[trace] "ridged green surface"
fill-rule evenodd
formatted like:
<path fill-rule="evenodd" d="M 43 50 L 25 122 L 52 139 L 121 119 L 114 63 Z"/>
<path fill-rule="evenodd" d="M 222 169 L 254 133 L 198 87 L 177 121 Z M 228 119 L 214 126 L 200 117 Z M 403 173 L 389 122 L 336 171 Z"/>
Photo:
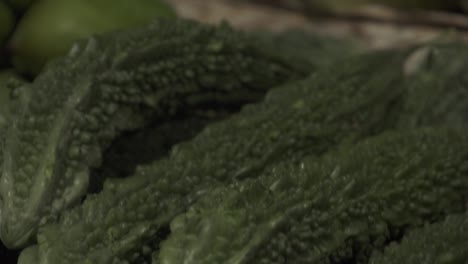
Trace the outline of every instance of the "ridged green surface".
<path fill-rule="evenodd" d="M 7 119 L 9 119 L 11 115 L 11 109 L 13 102 L 14 97 L 17 93 L 20 87 L 27 83 L 12 69 L 6 69 L 4 70 L 0 70 L 0 127 L 7 125 Z"/>
<path fill-rule="evenodd" d="M 101 193 L 88 197 L 83 205 L 65 212 L 58 223 L 41 228 L 38 238 L 39 244 L 38 255 L 40 264 L 69 263 L 142 263 L 151 259 L 151 251 L 156 249 L 166 226 L 174 216 L 185 211 L 188 206 L 217 184 L 227 183 L 255 176 L 268 166 L 275 164 L 283 158 L 298 160 L 306 154 L 320 155 L 340 144 L 351 143 L 385 129 L 393 122 L 393 103 L 402 92 L 396 80 L 400 80 L 400 72 L 394 70 L 402 63 L 403 57 L 391 52 L 385 52 L 344 60 L 329 68 L 320 71 L 308 79 L 271 90 L 264 102 L 245 107 L 241 112 L 222 122 L 208 126 L 193 140 L 176 146 L 167 158 L 148 166 L 138 168 L 134 176 L 125 180 L 108 182 Z M 363 75 L 367 72 L 378 72 L 378 74 Z M 383 59 L 389 64 L 380 64 Z"/>
<path fill-rule="evenodd" d="M 315 158 L 306 158 L 295 164 L 285 160 L 257 179 L 247 180 L 228 188 L 220 187 L 201 199 L 186 214 L 178 216 L 171 224 L 172 235 L 162 245 L 159 259 L 156 252 L 153 263 L 175 264 L 180 263 L 188 264 L 215 263 L 234 264 L 247 263 L 264 264 L 285 263 L 367 263 L 371 250 L 381 248 L 389 241 L 395 240 L 408 229 L 419 226 L 425 221 L 436 220 L 447 214 L 463 212 L 468 194 L 468 143 L 467 130 L 436 129 L 389 132 L 364 141 L 353 147 L 346 147 L 319 160 Z M 427 263 L 422 261 L 405 263 Z"/>
<path fill-rule="evenodd" d="M 193 113 L 193 116 L 186 118 L 171 120 L 167 120 L 161 124 L 159 122 L 143 129 L 125 133 L 113 141 L 111 145 L 103 154 L 103 160 L 100 167 L 92 171 L 90 187 L 90 192 L 98 192 L 102 187 L 103 181 L 108 178 L 121 178 L 133 175 L 137 166 L 151 163 L 168 155 L 171 148 L 178 143 L 190 140 L 202 130 L 207 124 L 224 119 L 228 116 L 229 111 L 220 111 Z"/>
<path fill-rule="evenodd" d="M 100 165 L 102 152 L 114 138 L 126 130 L 136 129 L 151 121 L 178 115 L 187 115 L 199 109 L 208 110 L 211 105 L 239 105 L 257 100 L 272 86 L 303 75 L 309 71 L 296 65 L 294 60 L 275 52 L 247 35 L 235 31 L 225 25 L 217 27 L 207 26 L 188 21 L 158 20 L 146 27 L 95 37 L 75 45 L 68 56 L 52 62 L 40 76 L 20 96 L 20 106 L 15 112 L 7 133 L 0 193 L 3 199 L 0 235 L 6 246 L 15 248 L 26 245 L 35 233 L 37 226 L 53 219 L 56 214 L 79 202 L 87 190 L 89 181 L 89 169 Z"/>
<path fill-rule="evenodd" d="M 393 127 L 412 128 L 421 126 L 442 124 L 461 125 L 465 119 L 466 99 L 464 74 L 467 65 L 463 61 L 467 54 L 465 45 L 451 44 L 447 45 L 431 45 L 428 53 L 417 49 L 407 57 L 408 52 L 384 52 L 344 60 L 318 72 L 307 79 L 277 88 L 268 95 L 263 103 L 246 107 L 243 111 L 224 122 L 209 126 L 192 141 L 177 146 L 168 158 L 137 170 L 135 177 L 121 182 L 111 181 L 102 193 L 90 197 L 84 205 L 65 214 L 59 224 L 45 227 L 39 237 L 39 248 L 33 250 L 39 257 L 39 263 L 108 263 L 123 261 L 134 263 L 148 262 L 151 253 L 165 236 L 167 223 L 178 214 L 183 212 L 201 195 L 215 186 L 258 175 L 267 167 L 277 164 L 284 159 L 298 162 L 306 154 L 320 155 L 340 144 L 351 143 Z M 458 97 L 451 97 L 450 92 L 456 93 Z M 447 67 L 448 60 L 453 67 Z"/>
<path fill-rule="evenodd" d="M 117 177 L 128 176 L 132 174 L 135 165 L 148 163 L 167 154 L 173 144 L 192 137 L 207 124 L 215 120 L 219 120 L 228 116 L 232 109 L 222 109 L 226 106 L 219 105 L 220 110 L 212 111 L 199 111 L 199 113 L 192 113 L 195 117 L 179 120 L 168 120 L 161 125 L 157 125 L 129 135 L 125 135 L 121 136 L 121 140 L 112 143 L 111 148 L 104 153 L 104 160 L 98 173 L 104 174 L 113 177 Z M 262 45 L 270 46 L 278 52 L 287 56 L 298 63 L 302 61 L 301 68 L 308 69 L 312 72 L 331 63 L 339 58 L 347 57 L 359 52 L 360 48 L 359 44 L 351 39 L 345 39 L 333 38 L 321 35 L 298 30 L 291 30 L 278 33 L 262 32 L 250 33 L 252 37 L 259 40 Z"/>
<path fill-rule="evenodd" d="M 428 225 L 412 231 L 399 243 L 393 243 L 385 248 L 384 252 L 374 253 L 368 264 L 412 264 L 416 263 L 433 264 L 468 264 L 468 214 L 450 215 L 445 221 Z"/>

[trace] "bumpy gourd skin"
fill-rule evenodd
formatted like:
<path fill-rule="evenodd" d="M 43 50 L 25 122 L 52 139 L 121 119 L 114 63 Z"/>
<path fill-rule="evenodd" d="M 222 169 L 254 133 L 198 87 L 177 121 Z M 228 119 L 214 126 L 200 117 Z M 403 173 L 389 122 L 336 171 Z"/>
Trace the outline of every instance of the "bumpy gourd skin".
<path fill-rule="evenodd" d="M 168 155 L 171 148 L 176 144 L 191 139 L 199 133 L 207 124 L 227 118 L 231 110 L 224 110 L 220 109 L 215 111 L 192 113 L 193 116 L 172 120 L 167 120 L 161 124 L 160 122 L 137 131 L 133 131 L 125 133 L 113 141 L 111 145 L 103 154 L 103 159 L 100 167 L 92 171 L 90 186 L 89 192 L 96 192 L 100 191 L 104 180 L 110 178 L 121 178 L 133 175 L 136 168 L 139 165 L 149 164 Z"/>
<path fill-rule="evenodd" d="M 18 74 L 11 69 L 4 70 L 0 70 L 0 127 L 7 126 L 7 121 L 10 117 L 11 108 L 13 104 L 14 98 L 21 86 L 22 86 L 28 83 L 21 78 Z M 0 147 L 0 154 L 2 150 Z"/>
<path fill-rule="evenodd" d="M 409 228 L 419 226 L 426 220 L 438 220 L 445 214 L 463 212 L 465 200 L 468 196 L 468 140 L 466 130 L 450 129 L 425 129 L 408 132 L 389 132 L 364 141 L 353 147 L 346 147 L 319 160 L 307 157 L 297 164 L 284 161 L 256 179 L 248 180 L 227 188 L 221 187 L 202 198 L 186 214 L 178 216 L 171 224 L 172 235 L 162 243 L 159 258 L 155 252 L 153 263 L 176 264 L 227 263 L 308 263 L 367 263 L 371 250 L 382 248 L 384 244 L 396 239 Z"/>
<path fill-rule="evenodd" d="M 159 20 L 143 28 L 96 37 L 76 45 L 67 57 L 52 62 L 40 76 L 20 96 L 20 106 L 15 112 L 6 136 L 0 191 L 3 200 L 0 236 L 7 247 L 16 248 L 27 244 L 36 231 L 38 225 L 49 221 L 57 214 L 79 201 L 87 191 L 89 179 L 89 168 L 100 165 L 101 153 L 113 139 L 123 131 L 140 127 L 151 120 L 183 113 L 188 114 L 197 109 L 214 103 L 238 105 L 258 99 L 272 86 L 303 75 L 306 70 L 295 66 L 294 61 L 264 46 L 257 45 L 257 41 L 224 25 L 219 27 L 204 26 L 190 21 Z"/>
<path fill-rule="evenodd" d="M 385 248 L 384 252 L 378 252 L 374 253 L 370 260 L 369 264 L 412 264 L 416 263 L 435 264 L 464 264 L 468 263 L 468 214 L 458 214 L 456 215 L 451 215 L 444 221 L 428 225 L 414 230 L 404 237 L 401 243 L 393 243 Z"/>
<path fill-rule="evenodd" d="M 148 166 L 139 167 L 133 177 L 120 181 L 108 181 L 101 193 L 89 196 L 82 205 L 64 213 L 58 224 L 51 224 L 41 228 L 38 237 L 39 247 L 36 252 L 40 264 L 70 263 L 141 263 L 151 257 L 151 251 L 156 249 L 162 229 L 178 214 L 184 212 L 186 208 L 214 186 L 255 176 L 268 166 L 286 157 L 297 161 L 306 154 L 320 155 L 340 144 L 350 143 L 383 130 L 394 121 L 393 103 L 402 92 L 398 85 L 401 73 L 395 69 L 403 62 L 403 56 L 389 52 L 384 52 L 342 61 L 313 75 L 307 79 L 277 88 L 270 92 L 262 103 L 248 106 L 225 121 L 207 126 L 200 134 L 191 141 L 176 146 L 167 158 Z M 361 74 L 368 72 L 378 72 L 378 74 Z"/>

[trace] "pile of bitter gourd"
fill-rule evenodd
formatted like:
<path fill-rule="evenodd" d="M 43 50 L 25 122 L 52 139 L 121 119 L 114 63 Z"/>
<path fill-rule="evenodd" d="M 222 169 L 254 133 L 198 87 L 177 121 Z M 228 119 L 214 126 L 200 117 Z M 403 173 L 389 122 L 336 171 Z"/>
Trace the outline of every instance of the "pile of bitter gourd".
<path fill-rule="evenodd" d="M 23 249 L 18 264 L 89 264 L 151 263 L 155 264 L 326 263 L 468 263 L 468 129 L 468 46 L 460 43 L 433 43 L 401 50 L 363 52 L 348 44 L 297 32 L 279 34 L 238 32 L 227 25 L 209 26 L 190 21 L 161 19 L 141 28 L 101 35 L 76 43 L 68 55 L 50 63 L 32 83 L 16 83 L 9 108 L 11 113 L 1 130 L 0 237 L 7 248 Z"/>

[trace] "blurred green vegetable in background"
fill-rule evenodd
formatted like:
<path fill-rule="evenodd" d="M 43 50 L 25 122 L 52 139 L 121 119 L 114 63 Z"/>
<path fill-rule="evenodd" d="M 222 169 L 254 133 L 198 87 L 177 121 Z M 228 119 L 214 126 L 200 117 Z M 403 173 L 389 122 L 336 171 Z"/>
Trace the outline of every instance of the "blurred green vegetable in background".
<path fill-rule="evenodd" d="M 468 11 L 468 0 L 461 0 L 461 6 L 467 13 Z"/>
<path fill-rule="evenodd" d="M 27 8 L 34 0 L 7 0 L 10 5 L 14 8 L 18 10 L 23 10 Z"/>
<path fill-rule="evenodd" d="M 11 11 L 6 5 L 5 3 L 0 0 L 0 47 L 4 47 L 4 42 L 11 30 L 13 26 L 14 20 L 13 15 Z"/>
<path fill-rule="evenodd" d="M 41 0 L 32 4 L 19 23 L 9 43 L 12 54 L 12 61 L 14 66 L 23 73 L 34 75 L 38 73 L 48 60 L 66 53 L 75 40 L 88 37 L 94 34 L 136 26 L 147 22 L 157 17 L 174 17 L 175 13 L 170 6 L 160 0 Z"/>

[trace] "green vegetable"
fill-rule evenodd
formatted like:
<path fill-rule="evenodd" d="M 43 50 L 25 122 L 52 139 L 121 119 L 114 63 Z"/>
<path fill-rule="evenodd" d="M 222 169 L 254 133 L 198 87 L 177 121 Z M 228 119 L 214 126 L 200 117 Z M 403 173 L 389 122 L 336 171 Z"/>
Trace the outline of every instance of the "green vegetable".
<path fill-rule="evenodd" d="M 36 0 L 6 0 L 8 3 L 16 9 L 19 10 L 24 10 L 32 4 Z"/>
<path fill-rule="evenodd" d="M 337 182 L 326 179 L 317 187 L 308 181 L 288 182 L 302 166 L 322 168 L 316 159 L 326 154 L 323 168 L 330 169 L 333 164 L 344 164 L 351 176 L 357 170 L 356 178 L 366 182 L 367 169 L 375 171 L 369 178 L 377 190 L 366 189 L 358 195 L 370 195 L 361 201 L 352 196 L 350 201 L 373 204 L 372 195 L 387 195 L 384 188 L 392 189 L 394 183 L 378 177 L 405 170 L 408 163 L 413 171 L 441 169 L 434 166 L 457 161 L 457 151 L 449 152 L 454 139 L 466 149 L 465 138 L 454 132 L 447 132 L 446 149 L 436 145 L 427 147 L 440 153 L 420 162 L 418 155 L 434 155 L 411 146 L 421 137 L 398 135 L 406 141 L 406 145 L 385 139 L 391 157 L 385 156 L 387 149 L 378 144 L 370 151 L 363 147 L 352 148 L 355 143 L 390 129 L 412 130 L 417 127 L 443 124 L 460 125 L 466 121 L 467 53 L 464 45 L 434 45 L 410 51 L 385 51 L 347 58 L 334 62 L 336 57 L 347 56 L 356 50 L 340 51 L 333 55 L 328 54 L 340 49 L 340 43 L 330 48 L 312 35 L 287 32 L 281 35 L 244 34 L 223 26 L 213 27 L 182 20 L 158 20 L 145 27 L 98 36 L 77 42 L 67 56 L 51 62 L 32 84 L 20 86 L 15 93 L 15 106 L 2 141 L 0 192 L 1 207 L 0 236 L 9 248 L 23 247 L 33 242 L 37 231 L 38 244 L 24 251 L 19 263 L 145 263 L 158 258 L 159 243 L 166 239 L 171 221 L 174 234 L 165 244 L 162 257 L 175 261 L 193 248 L 205 257 L 222 258 L 244 246 L 254 256 L 269 258 L 284 245 L 272 244 L 272 250 L 260 251 L 269 237 L 260 232 L 258 249 L 245 242 L 256 226 L 244 225 L 243 213 L 250 212 L 254 224 L 277 215 L 287 230 L 270 229 L 272 236 L 280 243 L 287 232 L 295 239 L 294 226 L 301 226 L 306 211 L 293 211 L 291 220 L 282 221 L 287 208 L 306 199 L 313 201 L 317 191 L 325 190 L 322 198 L 332 197 L 335 190 L 349 191 L 343 186 L 354 183 L 346 177 Z M 327 213 L 345 211 L 353 206 L 340 207 L 341 201 L 333 201 L 333 207 L 316 209 L 335 230 L 327 235 L 345 234 L 350 244 L 324 239 L 319 251 L 325 259 L 366 259 L 372 249 L 381 248 L 385 243 L 378 240 L 372 245 L 352 232 L 370 230 L 359 226 L 365 217 L 381 218 L 364 209 L 358 220 L 347 215 L 336 225 Z M 432 202 L 429 213 L 430 219 L 458 209 L 457 196 L 446 195 L 444 181 L 432 190 L 447 199 L 446 212 Z M 322 188 L 303 196 L 293 192 L 264 197 L 260 183 L 274 188 Z M 198 234 L 194 223 L 178 229 L 181 224 L 208 218 L 214 216 L 213 230 L 194 239 L 183 234 Z M 400 226 L 396 217 L 386 219 L 393 233 L 376 233 L 378 238 L 396 239 L 407 225 Z M 218 244 L 222 254 L 216 255 L 216 247 L 205 249 L 203 237 L 212 238 L 211 233 L 233 240 Z M 280 85 L 268 94 L 262 103 L 247 106 L 240 112 L 221 122 L 208 124 L 237 111 L 242 105 L 260 100 L 269 88 Z M 410 210 L 406 224 L 417 226 L 423 217 L 418 210 Z M 410 191 L 418 192 L 419 182 L 408 181 L 408 189 L 396 189 L 403 200 Z M 301 255 L 314 257 L 318 251 L 311 247 L 303 255 L 299 244 L 299 253 L 292 251 L 292 262 Z M 246 203 L 238 202 L 242 185 L 253 195 Z M 240 232 L 232 233 L 219 223 L 225 219 L 234 219 L 231 223 Z M 229 216 L 217 215 L 216 207 L 235 212 Z M 429 139 L 437 143 L 441 136 L 427 132 Z M 279 207 L 261 208 L 269 201 L 276 201 Z M 188 211 L 188 217 L 173 218 Z M 386 168 L 383 161 L 397 164 Z M 167 247 L 181 254 L 167 253 Z M 327 154 L 340 148 L 340 154 Z M 101 191 L 102 180 L 107 178 L 107 182 Z M 187 241 L 175 245 L 170 241 Z M 450 161 L 441 159 L 447 153 Z M 298 81 L 310 72 L 310 77 Z M 407 216 L 403 210 L 398 216 Z"/>
<path fill-rule="evenodd" d="M 10 89 L 7 84 L 9 79 L 11 75 L 11 73 L 7 71 L 0 71 L 0 127 L 1 127 L 5 124 L 6 120 L 6 116 L 10 114 L 8 114 L 8 109 L 7 105 L 9 104 L 10 98 Z"/>
<path fill-rule="evenodd" d="M 401 74 L 393 69 L 402 63 L 404 57 L 392 52 L 383 52 L 342 61 L 318 72 L 305 80 L 276 88 L 269 93 L 264 102 L 246 107 L 239 113 L 222 122 L 209 125 L 191 141 L 177 145 L 166 158 L 147 166 L 139 167 L 131 178 L 119 181 L 108 181 L 101 193 L 87 197 L 83 205 L 64 212 L 58 223 L 44 226 L 38 234 L 38 263 L 44 264 L 61 263 L 110 263 L 122 261 L 141 263 L 151 257 L 151 251 L 157 249 L 169 222 L 178 214 L 183 212 L 202 195 L 218 185 L 257 176 L 266 167 L 273 165 L 283 159 L 299 160 L 306 154 L 319 156 L 340 144 L 351 143 L 384 130 L 395 121 L 392 103 L 404 92 L 396 86 Z M 367 75 L 359 74 L 364 72 L 375 73 Z"/>
<path fill-rule="evenodd" d="M 3 1 L 0 1 L 0 48 L 3 48 L 5 42 L 13 26 L 14 18 L 12 13 Z"/>
<path fill-rule="evenodd" d="M 463 212 L 468 191 L 468 143 L 467 130 L 441 129 L 426 129 L 407 132 L 391 132 L 366 140 L 351 148 L 346 147 L 318 161 L 313 157 L 304 159 L 295 164 L 285 160 L 256 179 L 248 180 L 227 188 L 221 187 L 202 198 L 185 214 L 172 220 L 170 237 L 162 243 L 160 254 L 153 262 L 170 264 L 183 263 L 286 263 L 367 263 L 369 254 L 372 250 L 381 248 L 389 241 L 395 241 L 410 228 L 419 226 L 425 221 L 439 220 L 446 214 Z M 422 261 L 396 261 L 391 263 L 427 263 Z"/>
<path fill-rule="evenodd" d="M 458 215 L 452 215 L 442 222 L 427 225 L 422 228 L 414 230 L 404 237 L 402 243 L 393 243 L 385 248 L 384 253 L 375 253 L 370 260 L 369 264 L 412 264 L 416 263 L 437 264 L 444 264 L 448 263 L 455 264 L 464 264 L 468 263 L 468 214 L 460 214 Z"/>
<path fill-rule="evenodd" d="M 131 28 L 140 25 L 145 24 L 158 17 L 174 17 L 174 11 L 161 0 L 41 0 L 33 4 L 22 18 L 13 35 L 10 44 L 13 57 L 13 62 L 16 68 L 28 74 L 37 74 L 50 59 L 66 54 L 75 41 L 89 37 L 95 34 L 121 29 Z"/>
<path fill-rule="evenodd" d="M 12 118 L 14 120 L 7 133 L 4 151 L 5 161 L 0 186 L 0 193 L 3 199 L 2 217 L 0 235 L 5 245 L 12 248 L 20 247 L 30 242 L 36 231 L 38 225 L 51 221 L 64 210 L 80 202 L 88 188 L 90 168 L 99 167 L 103 150 L 108 147 L 112 140 L 123 132 L 140 128 L 151 122 L 161 122 L 177 115 L 188 116 L 199 110 L 210 110 L 210 106 L 237 106 L 257 100 L 272 86 L 302 76 L 306 70 L 296 66 L 294 61 L 285 58 L 246 35 L 235 31 L 226 26 L 214 27 L 181 20 L 177 21 L 163 19 L 141 28 L 92 38 L 75 46 L 68 56 L 55 61 L 31 84 L 20 93 L 20 103 Z"/>
<path fill-rule="evenodd" d="M 12 96 L 15 92 L 15 89 L 22 85 L 25 81 L 12 69 L 7 69 L 3 70 L 0 70 L 0 127 L 5 126 L 6 122 L 10 115 L 10 109 L 12 102 Z"/>
<path fill-rule="evenodd" d="M 464 12 L 468 12 L 468 0 L 461 0 L 461 4 L 462 8 L 466 11 Z"/>
<path fill-rule="evenodd" d="M 203 129 L 209 123 L 226 118 L 231 110 L 216 111 L 193 113 L 193 116 L 186 118 L 178 118 L 175 120 L 168 120 L 161 123 L 159 122 L 141 130 L 124 133 L 112 142 L 111 146 L 103 153 L 103 158 L 102 165 L 98 168 L 92 171 L 90 186 L 91 192 L 96 192 L 102 189 L 102 184 L 105 179 L 110 178 L 121 178 L 133 175 L 137 166 L 153 162 L 168 155 L 171 148 L 176 144 L 191 139 Z"/>
<path fill-rule="evenodd" d="M 39 247 L 32 251 L 39 256 L 41 264 L 68 263 L 127 261 L 135 263 L 147 261 L 152 251 L 157 250 L 159 242 L 164 239 L 168 224 L 177 214 L 185 212 L 200 196 L 211 191 L 214 187 L 258 176 L 278 164 L 298 164 L 305 155 L 319 156 L 339 146 L 345 146 L 393 127 L 409 127 L 442 124 L 460 125 L 451 118 L 444 121 L 437 111 L 412 108 L 406 97 L 417 96 L 407 91 L 414 78 L 439 69 L 437 65 L 443 65 L 443 56 L 432 64 L 425 60 L 413 66 L 409 73 L 406 66 L 417 50 L 407 57 L 407 52 L 381 52 L 341 60 L 317 72 L 305 80 L 278 87 L 269 93 L 264 102 L 246 107 L 239 113 L 222 122 L 207 126 L 194 140 L 176 146 L 167 158 L 146 166 L 139 167 L 133 177 L 121 181 L 111 180 L 100 194 L 91 196 L 80 206 L 64 213 L 60 221 L 41 228 L 38 237 Z M 454 108 L 445 108 L 447 114 L 462 116 L 463 112 L 460 104 L 452 104 Z M 434 97 L 440 97 L 440 92 L 419 93 L 421 100 L 432 101 Z M 464 67 L 456 68 L 451 77 L 464 72 Z M 439 47 L 441 54 L 448 54 L 443 50 L 452 48 L 448 46 L 443 48 Z M 463 52 L 461 56 L 447 59 L 464 60 Z M 406 120 L 423 120 L 415 123 Z"/>

